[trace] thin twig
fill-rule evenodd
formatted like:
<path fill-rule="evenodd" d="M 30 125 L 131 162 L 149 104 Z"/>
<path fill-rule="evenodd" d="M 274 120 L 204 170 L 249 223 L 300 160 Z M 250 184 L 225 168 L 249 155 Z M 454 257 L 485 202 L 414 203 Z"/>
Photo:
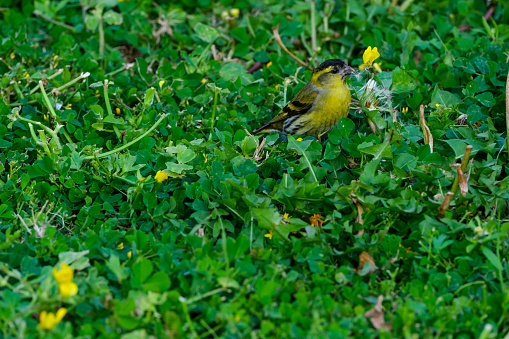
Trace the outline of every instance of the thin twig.
<path fill-rule="evenodd" d="M 76 32 L 76 28 L 72 26 L 66 24 L 55 20 L 49 17 L 41 12 L 37 10 L 34 10 L 33 14 L 40 17 L 41 18 L 56 25 L 60 26 L 73 31 L 74 32 Z"/>
<path fill-rule="evenodd" d="M 289 51 L 283 43 L 279 34 L 279 28 L 280 24 L 276 25 L 278 26 L 272 27 L 272 29 L 275 40 L 282 50 L 287 54 L 299 64 L 309 69 L 310 70 L 314 70 L 310 66 Z"/>
<path fill-rule="evenodd" d="M 442 203 L 439 207 L 438 210 L 438 214 L 439 218 L 441 218 L 445 217 L 446 212 L 447 212 L 451 202 L 454 196 L 454 193 L 452 192 L 447 192 L 444 198 Z"/>
<path fill-rule="evenodd" d="M 507 151 L 509 154 L 509 72 L 508 75 L 506 82 L 506 134 L 506 141 Z"/>

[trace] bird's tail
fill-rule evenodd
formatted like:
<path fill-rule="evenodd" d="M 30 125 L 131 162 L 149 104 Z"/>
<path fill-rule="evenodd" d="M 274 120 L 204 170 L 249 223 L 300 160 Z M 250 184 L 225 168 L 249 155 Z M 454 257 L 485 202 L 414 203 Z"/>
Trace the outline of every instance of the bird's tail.
<path fill-rule="evenodd" d="M 276 129 L 272 128 L 272 123 L 270 122 L 266 124 L 252 131 L 254 132 L 251 132 L 255 135 L 263 133 L 267 133 L 272 131 Z"/>

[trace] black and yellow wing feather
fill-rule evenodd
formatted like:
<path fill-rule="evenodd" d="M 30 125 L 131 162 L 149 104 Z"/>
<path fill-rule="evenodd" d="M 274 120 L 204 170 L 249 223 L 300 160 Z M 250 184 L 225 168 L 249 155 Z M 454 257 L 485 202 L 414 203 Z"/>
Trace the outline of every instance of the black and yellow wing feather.
<path fill-rule="evenodd" d="M 314 104 L 318 95 L 318 91 L 306 87 L 312 87 L 308 83 L 296 96 L 296 97 L 283 108 L 278 115 L 266 124 L 254 130 L 253 133 L 256 134 L 267 132 L 275 130 L 285 133 L 285 122 L 294 120 L 310 111 Z"/>

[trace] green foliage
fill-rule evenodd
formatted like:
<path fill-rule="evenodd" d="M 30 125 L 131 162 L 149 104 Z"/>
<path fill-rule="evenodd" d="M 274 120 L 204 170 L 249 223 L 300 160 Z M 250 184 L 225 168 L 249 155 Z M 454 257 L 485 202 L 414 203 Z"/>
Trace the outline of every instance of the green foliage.
<path fill-rule="evenodd" d="M 311 27 L 310 1 L 226 1 L 192 0 L 156 5 L 149 1 L 73 1 L 27 1 L 21 7 L 4 0 L 0 10 L 0 120 L 0 326 L 3 337 L 39 338 L 43 331 L 36 328 L 41 312 L 67 308 L 67 315 L 46 337 L 195 337 L 256 338 L 349 337 L 502 337 L 509 330 L 508 282 L 509 170 L 505 128 L 505 85 L 509 68 L 509 7 L 501 1 L 451 1 L 405 1 L 393 8 L 390 1 L 316 1 L 315 27 Z M 381 72 L 365 70 L 380 86 L 378 107 L 353 109 L 321 143 L 310 137 L 269 135 L 253 136 L 248 133 L 275 115 L 309 80 L 310 72 L 297 65 L 272 38 L 272 27 L 278 26 L 284 45 L 312 66 L 330 58 L 342 58 L 354 67 L 361 65 L 365 47 L 379 47 Z M 462 187 L 441 219 L 438 210 L 459 172 L 455 164 L 460 162 L 469 144 L 473 147 Z M 73 268 L 78 294 L 63 299 L 51 271 L 62 262 Z M 425 105 L 425 120 L 433 138 L 433 150 L 426 142 L 419 120 L 420 105 Z M 379 323 L 367 312 L 374 308 L 380 295 L 385 322 Z M 348 79 L 352 89 L 358 92 L 366 85 L 362 74 Z M 170 177 L 159 183 L 153 177 L 162 170 Z M 315 52 L 311 42 L 313 28 L 318 38 Z M 375 124 L 374 134 L 367 118 Z"/>

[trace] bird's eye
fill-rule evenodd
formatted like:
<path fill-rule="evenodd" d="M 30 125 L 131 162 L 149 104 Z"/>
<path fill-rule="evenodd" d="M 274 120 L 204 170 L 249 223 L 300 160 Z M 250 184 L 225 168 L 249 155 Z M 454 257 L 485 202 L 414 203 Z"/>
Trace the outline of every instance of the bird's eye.
<path fill-rule="evenodd" d="M 339 73 L 339 69 L 335 68 L 332 70 L 331 71 L 332 74 L 336 74 Z"/>

